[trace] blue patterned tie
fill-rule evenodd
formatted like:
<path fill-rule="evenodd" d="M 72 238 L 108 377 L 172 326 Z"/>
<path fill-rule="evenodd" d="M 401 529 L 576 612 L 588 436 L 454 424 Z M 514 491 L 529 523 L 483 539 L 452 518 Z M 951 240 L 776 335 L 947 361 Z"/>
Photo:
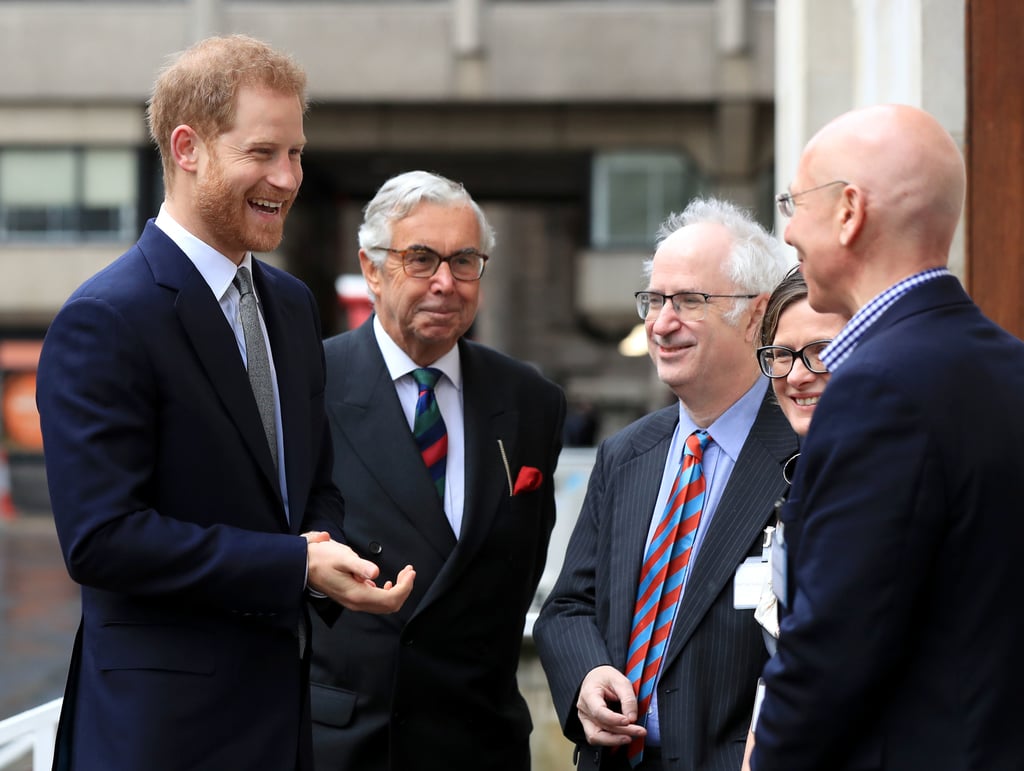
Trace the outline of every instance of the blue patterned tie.
<path fill-rule="evenodd" d="M 632 682 L 638 699 L 638 715 L 646 716 L 680 596 L 704 502 L 705 482 L 702 469 L 702 454 L 709 440 L 708 432 L 701 430 L 693 433 L 687 438 L 680 469 L 669 495 L 664 512 L 648 547 L 640 575 L 625 673 Z M 643 755 L 643 737 L 632 740 L 627 750 L 627 758 L 632 767 L 639 765 Z"/>
<path fill-rule="evenodd" d="M 444 496 L 447 449 L 448 442 L 446 429 L 435 396 L 434 388 L 443 372 L 434 368 L 421 368 L 413 371 L 412 375 L 419 387 L 419 395 L 416 403 L 413 433 L 428 471 L 439 496 L 443 502 Z"/>

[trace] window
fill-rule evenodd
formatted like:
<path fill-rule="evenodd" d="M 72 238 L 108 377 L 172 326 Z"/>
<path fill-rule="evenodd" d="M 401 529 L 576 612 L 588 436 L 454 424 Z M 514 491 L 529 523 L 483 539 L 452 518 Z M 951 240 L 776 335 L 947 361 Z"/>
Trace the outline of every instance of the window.
<path fill-rule="evenodd" d="M 657 229 L 671 212 L 682 210 L 691 198 L 699 192 L 703 185 L 689 159 L 681 153 L 665 152 L 616 152 L 599 154 L 594 158 L 591 215 L 591 242 L 594 247 L 615 248 L 648 247 L 653 244 Z"/>
<path fill-rule="evenodd" d="M 107 240 L 131 238 L 136 228 L 135 216 L 138 193 L 138 158 L 135 150 L 126 148 L 0 148 L 0 241 L 54 241 Z"/>

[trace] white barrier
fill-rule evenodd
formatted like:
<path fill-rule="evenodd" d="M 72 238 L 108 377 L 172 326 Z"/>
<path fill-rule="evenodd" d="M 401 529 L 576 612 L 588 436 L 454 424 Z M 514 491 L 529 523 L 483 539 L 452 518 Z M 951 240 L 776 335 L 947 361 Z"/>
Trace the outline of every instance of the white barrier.
<path fill-rule="evenodd" d="M 567 545 L 583 503 L 591 471 L 596 458 L 596 447 L 569 447 L 562 450 L 554 476 L 555 486 L 556 519 L 549 545 L 545 567 L 533 602 L 527 615 L 524 632 L 526 638 L 531 638 L 533 625 L 544 601 L 554 585 L 561 570 Z"/>
<path fill-rule="evenodd" d="M 43 771 L 52 768 L 55 736 L 60 714 L 62 699 L 58 698 L 52 701 L 0 721 L 0 771 L 8 769 L 31 753 L 33 771 Z"/>

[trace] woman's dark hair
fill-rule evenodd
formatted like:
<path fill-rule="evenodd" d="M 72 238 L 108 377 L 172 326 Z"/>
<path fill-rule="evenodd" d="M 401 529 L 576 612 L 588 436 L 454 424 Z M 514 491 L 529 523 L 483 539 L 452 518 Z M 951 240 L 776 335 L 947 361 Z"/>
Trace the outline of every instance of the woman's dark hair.
<path fill-rule="evenodd" d="M 761 330 L 761 345 L 771 345 L 775 337 L 780 317 L 784 310 L 794 303 L 806 298 L 808 294 L 807 285 L 798 265 L 791 269 L 770 295 L 762 321 Z"/>

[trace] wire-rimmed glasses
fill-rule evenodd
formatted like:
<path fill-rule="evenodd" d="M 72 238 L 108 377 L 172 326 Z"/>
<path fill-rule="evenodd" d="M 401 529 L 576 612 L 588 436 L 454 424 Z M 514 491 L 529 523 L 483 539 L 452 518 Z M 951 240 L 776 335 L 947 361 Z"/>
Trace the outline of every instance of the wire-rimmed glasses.
<path fill-rule="evenodd" d="M 646 320 L 651 313 L 658 315 L 667 302 L 671 303 L 673 309 L 678 317 L 684 321 L 699 321 L 705 319 L 707 306 L 712 298 L 724 298 L 751 299 L 758 296 L 754 294 L 715 294 L 691 291 L 681 292 L 668 295 L 657 292 L 644 290 L 635 293 L 637 311 L 641 319 Z"/>
<path fill-rule="evenodd" d="M 836 180 L 794 193 L 785 192 L 777 194 L 775 198 L 778 209 L 781 215 L 786 218 L 791 218 L 795 211 L 795 199 L 806 194 L 824 189 L 838 184 L 845 185 L 850 184 L 844 180 Z"/>

